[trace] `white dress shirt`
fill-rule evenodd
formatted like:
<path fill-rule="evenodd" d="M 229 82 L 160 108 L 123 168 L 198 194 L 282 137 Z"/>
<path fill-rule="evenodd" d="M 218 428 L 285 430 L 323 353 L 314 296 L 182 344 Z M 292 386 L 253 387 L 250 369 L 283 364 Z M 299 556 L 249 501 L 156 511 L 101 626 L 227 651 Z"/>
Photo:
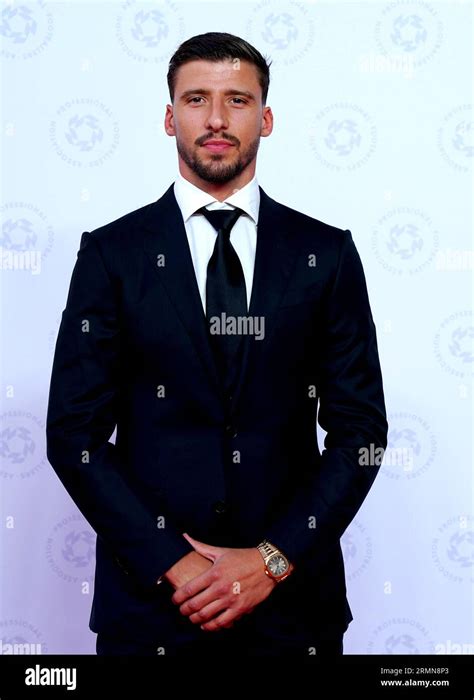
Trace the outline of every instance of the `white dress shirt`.
<path fill-rule="evenodd" d="M 204 312 L 206 311 L 206 288 L 207 266 L 216 242 L 217 232 L 202 213 L 196 213 L 203 205 L 210 210 L 240 208 L 244 213 L 237 220 L 230 233 L 230 240 L 241 262 L 245 279 L 247 298 L 247 305 L 249 309 L 251 296 L 255 259 L 260 193 L 256 176 L 242 188 L 221 202 L 188 181 L 179 172 L 174 185 L 174 193 L 182 214 Z M 160 576 L 156 584 L 161 584 L 164 576 Z"/>
<path fill-rule="evenodd" d="M 243 187 L 221 202 L 191 183 L 179 173 L 174 184 L 174 193 L 182 214 L 199 290 L 204 310 L 206 313 L 206 288 L 207 266 L 214 249 L 217 236 L 217 232 L 202 213 L 195 213 L 203 206 L 210 210 L 227 209 L 238 206 L 244 213 L 237 220 L 230 233 L 230 240 L 241 262 L 246 286 L 247 308 L 249 308 L 252 288 L 257 236 L 257 227 L 260 198 L 259 188 L 256 176 Z"/>

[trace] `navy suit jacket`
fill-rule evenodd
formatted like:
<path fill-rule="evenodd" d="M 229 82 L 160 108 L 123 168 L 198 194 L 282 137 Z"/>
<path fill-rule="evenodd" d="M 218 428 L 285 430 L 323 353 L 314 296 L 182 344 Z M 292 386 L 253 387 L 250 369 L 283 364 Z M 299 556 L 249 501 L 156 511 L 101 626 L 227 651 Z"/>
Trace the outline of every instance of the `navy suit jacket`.
<path fill-rule="evenodd" d="M 171 602 L 170 584 L 156 585 L 157 578 L 192 549 L 182 532 L 213 545 L 254 548 L 264 537 L 282 549 L 295 566 L 295 572 L 273 590 L 269 597 L 242 620 L 273 638 L 312 639 L 345 631 L 352 617 L 347 599 L 340 539 L 366 497 L 380 467 L 361 465 L 361 449 L 386 448 L 387 425 L 376 337 L 363 269 L 350 231 L 337 229 L 274 201 L 261 189 L 254 277 L 249 315 L 264 318 L 264 338 L 246 335 L 239 380 L 232 396 L 226 396 L 219 383 L 183 221 L 171 186 L 160 199 L 91 232 L 83 233 L 62 317 L 54 357 L 47 415 L 47 455 L 52 467 L 97 535 L 95 584 L 90 626 L 93 631 L 163 640 L 195 634 L 196 627 Z M 327 434 L 323 451 L 319 451 L 316 436 L 316 419 Z M 109 440 L 117 428 L 115 444 Z"/>

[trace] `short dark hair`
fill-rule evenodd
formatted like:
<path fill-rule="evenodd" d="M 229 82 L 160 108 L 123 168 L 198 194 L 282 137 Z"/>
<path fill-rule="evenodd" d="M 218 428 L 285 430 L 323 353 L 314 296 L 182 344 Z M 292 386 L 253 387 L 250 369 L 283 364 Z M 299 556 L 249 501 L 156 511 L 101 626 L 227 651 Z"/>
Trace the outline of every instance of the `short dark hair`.
<path fill-rule="evenodd" d="M 170 60 L 167 79 L 170 97 L 173 103 L 174 97 L 177 70 L 184 64 L 193 60 L 205 60 L 217 62 L 228 59 L 232 60 L 237 59 L 247 61 L 255 65 L 258 71 L 258 77 L 262 92 L 262 103 L 266 104 L 270 80 L 270 74 L 269 69 L 271 62 L 249 43 L 240 37 L 225 32 L 209 32 L 204 34 L 194 36 L 182 43 L 178 48 Z"/>

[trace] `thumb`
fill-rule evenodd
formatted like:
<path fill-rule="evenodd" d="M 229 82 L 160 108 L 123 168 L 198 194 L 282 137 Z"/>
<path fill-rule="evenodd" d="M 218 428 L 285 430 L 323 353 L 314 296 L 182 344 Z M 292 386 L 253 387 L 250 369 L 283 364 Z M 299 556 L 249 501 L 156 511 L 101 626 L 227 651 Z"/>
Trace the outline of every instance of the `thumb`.
<path fill-rule="evenodd" d="M 193 538 L 186 533 L 182 534 L 198 553 L 210 560 L 214 562 L 218 558 L 224 553 L 223 548 L 204 543 L 197 540 Z"/>

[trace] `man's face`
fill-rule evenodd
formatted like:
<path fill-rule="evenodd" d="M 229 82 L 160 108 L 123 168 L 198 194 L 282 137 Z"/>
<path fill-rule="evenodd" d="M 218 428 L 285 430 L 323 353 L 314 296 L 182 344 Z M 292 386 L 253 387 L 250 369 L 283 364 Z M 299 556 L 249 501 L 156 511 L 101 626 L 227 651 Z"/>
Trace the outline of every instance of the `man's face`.
<path fill-rule="evenodd" d="M 272 128 L 272 116 L 270 108 L 262 106 L 262 95 L 256 67 L 248 62 L 194 60 L 181 66 L 177 72 L 173 106 L 168 105 L 165 123 L 167 134 L 176 136 L 177 148 L 186 175 L 193 174 L 203 181 L 215 184 L 225 184 L 235 179 L 249 167 L 253 177 L 260 137 L 270 135 Z"/>

